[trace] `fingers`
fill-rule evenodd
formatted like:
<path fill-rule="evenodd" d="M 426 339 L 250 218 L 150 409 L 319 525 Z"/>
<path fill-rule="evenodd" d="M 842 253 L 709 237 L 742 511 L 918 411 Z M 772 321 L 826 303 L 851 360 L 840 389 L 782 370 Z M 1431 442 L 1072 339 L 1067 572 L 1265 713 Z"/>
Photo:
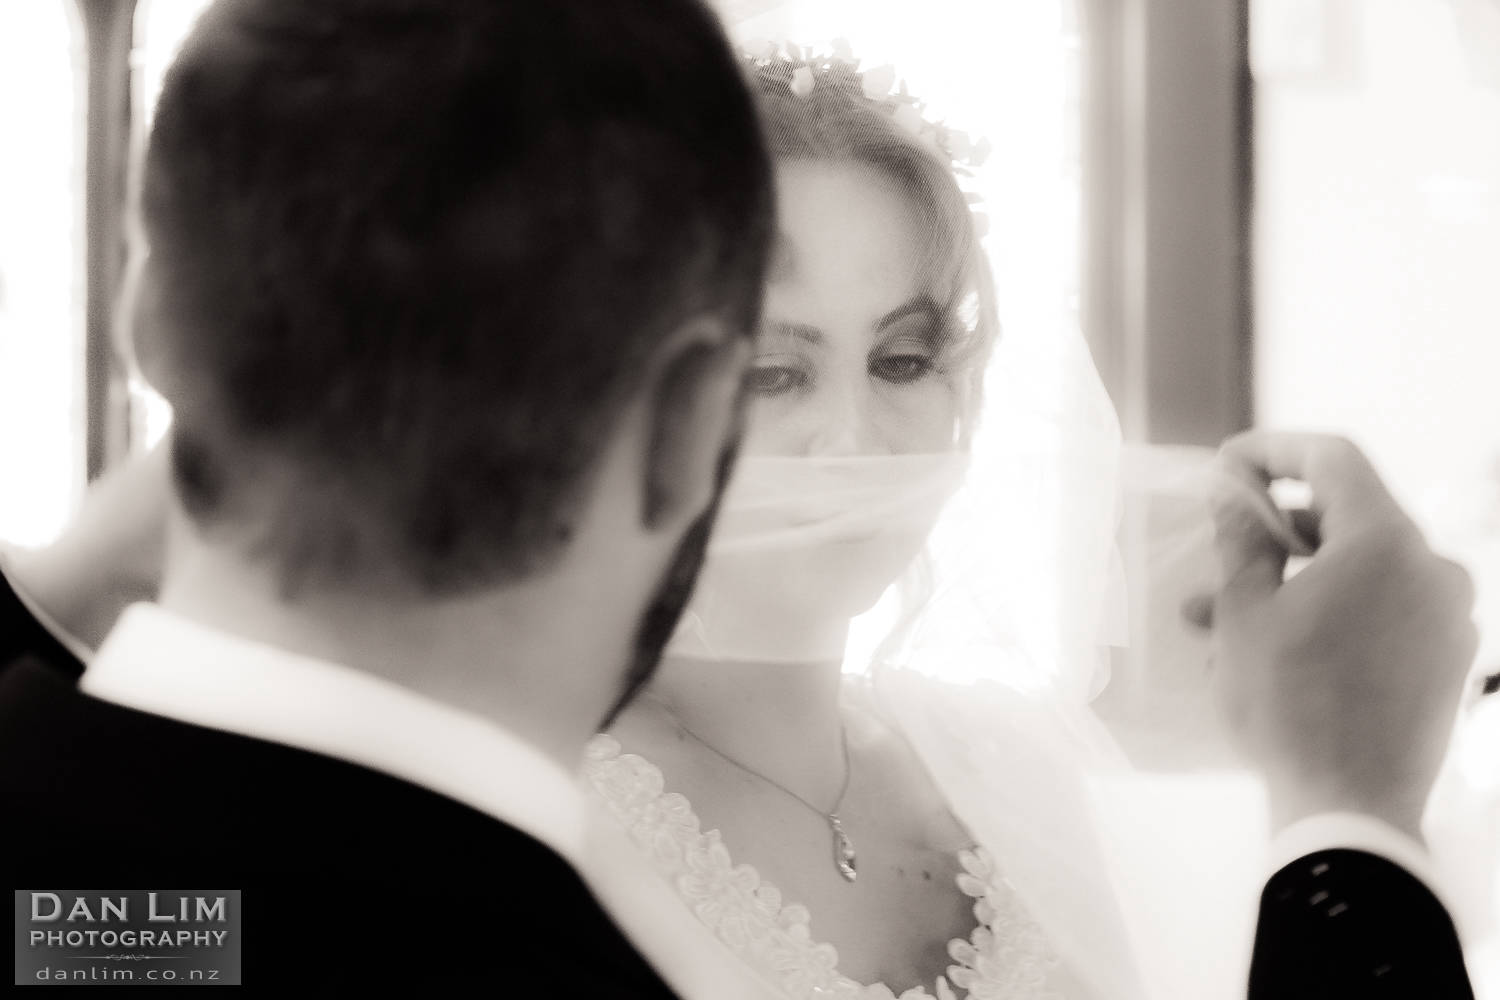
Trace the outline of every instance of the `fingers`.
<path fill-rule="evenodd" d="M 1444 592 L 1455 609 L 1459 609 L 1464 619 L 1461 626 L 1461 634 L 1456 637 L 1459 644 L 1466 652 L 1462 657 L 1462 673 L 1467 674 L 1479 649 L 1481 636 L 1472 616 L 1477 594 L 1472 575 L 1462 565 L 1447 559 L 1440 559 L 1436 585 Z"/>
<path fill-rule="evenodd" d="M 1251 495 L 1239 487 L 1216 487 L 1210 500 L 1215 530 L 1215 546 L 1219 561 L 1221 595 L 1228 604 L 1238 604 L 1240 600 L 1267 595 L 1283 582 L 1288 552 L 1283 540 L 1268 522 L 1268 515 L 1247 497 Z"/>
<path fill-rule="evenodd" d="M 1285 512 L 1290 517 L 1294 533 L 1312 550 L 1316 551 L 1320 545 L 1322 537 L 1321 522 L 1321 515 L 1317 511 L 1310 509 L 1292 509 Z"/>
<path fill-rule="evenodd" d="M 1244 507 L 1246 512 L 1257 515 L 1272 538 L 1291 555 L 1311 556 L 1314 550 L 1295 529 L 1295 523 L 1273 502 L 1263 484 L 1246 480 L 1243 470 L 1217 463 L 1215 469 L 1217 476 L 1210 489 L 1210 500 L 1216 510 L 1232 504 Z"/>
<path fill-rule="evenodd" d="M 1439 561 L 1442 580 L 1455 603 L 1472 610 L 1477 596 L 1476 588 L 1472 576 L 1464 566 L 1450 559 L 1442 558 Z"/>
<path fill-rule="evenodd" d="M 1216 598 L 1213 592 L 1205 591 L 1192 594 L 1184 599 L 1179 608 L 1180 617 L 1191 627 L 1205 631 L 1212 630 L 1214 626 Z M 1299 510 L 1287 511 L 1293 523 L 1293 529 L 1311 548 L 1316 549 L 1319 538 L 1319 518 L 1315 511 Z M 1463 580 L 1468 588 L 1471 604 L 1473 599 L 1473 583 L 1465 570 L 1454 564 L 1459 573 L 1463 574 Z"/>
<path fill-rule="evenodd" d="M 1262 485 L 1277 479 L 1298 479 L 1308 484 L 1312 493 L 1312 509 L 1318 513 L 1323 534 L 1331 538 L 1368 523 L 1373 519 L 1388 516 L 1397 506 L 1365 455 L 1347 439 L 1329 435 L 1252 431 L 1228 440 L 1220 450 L 1219 465 L 1226 475 Z"/>

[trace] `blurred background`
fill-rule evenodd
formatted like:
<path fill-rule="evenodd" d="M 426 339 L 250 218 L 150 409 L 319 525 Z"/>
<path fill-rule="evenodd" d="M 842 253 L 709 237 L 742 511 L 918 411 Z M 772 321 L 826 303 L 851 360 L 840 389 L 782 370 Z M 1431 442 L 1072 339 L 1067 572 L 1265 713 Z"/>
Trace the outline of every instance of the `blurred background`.
<path fill-rule="evenodd" d="M 867 65 L 894 64 L 929 111 L 995 146 L 982 178 L 1006 335 L 1081 325 L 1132 443 L 1209 446 L 1251 424 L 1345 432 L 1361 444 L 1438 541 L 1490 579 L 1500 558 L 1500 418 L 1491 379 L 1500 368 L 1500 192 L 1500 0 L 1033 0 L 1027 3 L 932 0 L 921 5 L 825 0 L 719 0 L 724 19 L 738 39 L 846 40 Z M 89 478 L 160 433 L 169 415 L 125 373 L 110 349 L 113 302 L 126 251 L 121 211 L 165 68 L 206 0 L 45 0 L 0 8 L 0 115 L 7 149 L 0 195 L 0 467 L 26 471 L 29 488 L 0 494 L 0 539 L 33 546 L 60 531 Z M 1500 623 L 1495 587 L 1486 587 L 1486 621 Z"/>
<path fill-rule="evenodd" d="M 1440 550 L 1468 565 L 1480 585 L 1481 673 L 1500 672 L 1500 145 L 1500 0 L 923 0 L 718 0 L 724 20 L 738 40 L 783 39 L 819 46 L 843 38 L 867 65 L 894 64 L 929 111 L 995 148 L 980 177 L 1005 336 L 1042 338 L 1081 328 L 1127 437 L 1121 543 L 1129 589 L 1129 640 L 1097 705 L 1145 771 L 1202 775 L 1227 767 L 1200 686 L 1206 645 L 1178 622 L 1181 599 L 1213 579 L 1200 479 L 1207 448 L 1251 425 L 1341 432 L 1361 444 Z M 146 387 L 134 382 L 112 347 L 114 304 L 127 250 L 123 210 L 165 68 L 206 0 L 32 0 L 0 6 L 0 470 L 0 541 L 41 546 L 63 529 L 90 479 L 161 434 L 171 415 Z M 1458 856 L 1493 865 L 1500 772 L 1500 696 L 1467 705 L 1452 765 L 1472 794 L 1454 807 L 1477 846 Z"/>

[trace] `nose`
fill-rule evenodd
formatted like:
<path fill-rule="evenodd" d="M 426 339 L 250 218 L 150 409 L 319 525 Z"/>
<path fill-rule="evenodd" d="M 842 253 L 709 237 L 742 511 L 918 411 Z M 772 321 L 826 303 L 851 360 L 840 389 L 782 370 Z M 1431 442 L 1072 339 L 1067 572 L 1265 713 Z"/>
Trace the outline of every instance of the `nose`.
<path fill-rule="evenodd" d="M 816 457 L 842 457 L 889 453 L 891 449 L 880 439 L 872 394 L 862 387 L 846 384 L 827 389 L 814 417 L 815 421 L 808 441 L 807 454 Z"/>

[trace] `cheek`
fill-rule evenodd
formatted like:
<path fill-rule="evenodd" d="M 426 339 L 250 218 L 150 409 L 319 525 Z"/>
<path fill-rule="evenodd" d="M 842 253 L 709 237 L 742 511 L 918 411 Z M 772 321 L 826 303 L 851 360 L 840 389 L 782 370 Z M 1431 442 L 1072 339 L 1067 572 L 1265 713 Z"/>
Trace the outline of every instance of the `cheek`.
<path fill-rule="evenodd" d="M 752 399 L 748 413 L 741 453 L 748 455 L 796 455 L 802 452 L 815 424 L 816 406 L 807 400 L 794 397 Z"/>
<path fill-rule="evenodd" d="M 910 386 L 882 388 L 879 393 L 882 402 L 876 409 L 879 434 L 890 451 L 895 454 L 936 453 L 950 451 L 955 447 L 958 410 L 957 394 L 949 384 L 934 379 Z"/>
<path fill-rule="evenodd" d="M 864 387 L 863 400 L 851 407 L 842 394 L 818 391 L 754 400 L 750 407 L 741 453 L 749 455 L 798 455 L 806 453 L 812 441 L 840 432 L 843 423 L 852 419 L 861 425 L 851 433 L 863 452 L 898 454 L 937 453 L 952 450 L 955 444 L 958 406 L 956 390 L 944 381 L 930 379 L 913 385 L 895 386 L 878 382 Z"/>

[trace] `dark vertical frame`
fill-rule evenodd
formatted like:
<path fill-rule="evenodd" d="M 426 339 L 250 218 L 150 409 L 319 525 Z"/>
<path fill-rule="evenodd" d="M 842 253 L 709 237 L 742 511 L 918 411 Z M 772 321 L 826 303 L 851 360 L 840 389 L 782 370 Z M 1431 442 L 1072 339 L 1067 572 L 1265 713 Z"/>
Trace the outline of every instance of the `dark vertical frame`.
<path fill-rule="evenodd" d="M 1085 51 L 1084 112 L 1084 244 L 1083 322 L 1100 371 L 1115 401 L 1129 440 L 1173 444 L 1212 444 L 1252 423 L 1251 217 L 1253 190 L 1253 113 L 1248 54 L 1249 0 L 1081 0 Z"/>
<path fill-rule="evenodd" d="M 85 359 L 86 413 L 86 469 L 92 481 L 128 448 L 128 394 L 113 359 L 112 336 L 116 298 L 126 259 L 124 215 L 132 120 L 130 55 L 133 45 L 136 0 L 74 0 L 83 27 L 87 64 L 85 178 L 86 312 Z"/>
<path fill-rule="evenodd" d="M 1250 428 L 1256 421 L 1255 399 L 1257 370 L 1255 364 L 1255 209 L 1256 205 L 1255 84 L 1250 49 L 1250 0 L 1234 0 L 1236 43 L 1234 106 L 1235 176 L 1235 200 L 1238 213 L 1237 239 L 1238 304 L 1234 359 L 1238 369 L 1237 424 L 1229 429 L 1233 432 Z"/>

